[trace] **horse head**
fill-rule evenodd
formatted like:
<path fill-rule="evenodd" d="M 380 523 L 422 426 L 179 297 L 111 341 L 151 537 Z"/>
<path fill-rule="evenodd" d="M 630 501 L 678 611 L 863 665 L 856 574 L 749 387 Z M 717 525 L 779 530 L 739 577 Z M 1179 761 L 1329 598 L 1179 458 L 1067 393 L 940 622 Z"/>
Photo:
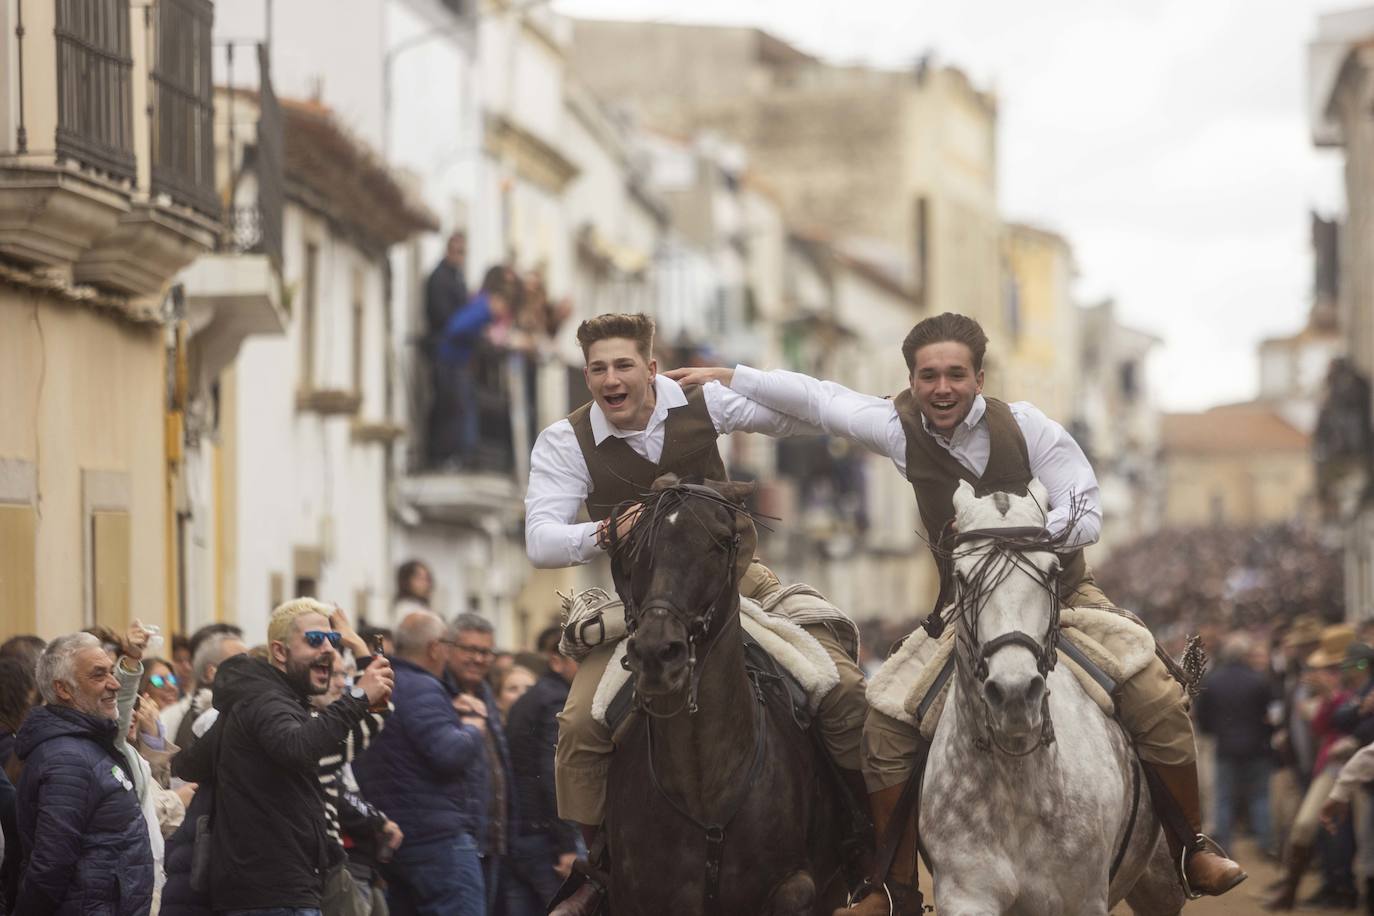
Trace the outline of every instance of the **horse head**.
<path fill-rule="evenodd" d="M 1045 528 L 1047 492 L 1037 480 L 1031 482 L 1026 496 L 996 492 L 980 498 L 966 481 L 961 483 L 954 497 L 958 532 L 952 552 L 959 630 L 961 668 L 973 689 L 980 691 L 991 741 L 1008 753 L 1029 753 L 1048 735 L 1046 679 L 1056 660 L 1058 609 L 1056 581 L 1060 563 Z"/>
<path fill-rule="evenodd" d="M 689 692 L 684 704 L 693 707 L 700 664 L 724 627 L 737 615 L 738 589 L 742 567 L 753 554 L 752 524 L 743 504 L 754 484 L 721 482 L 684 483 L 670 473 L 655 481 L 630 532 L 616 544 L 613 553 L 613 574 L 625 608 L 628 637 L 625 663 L 635 677 L 635 693 L 645 699 Z"/>

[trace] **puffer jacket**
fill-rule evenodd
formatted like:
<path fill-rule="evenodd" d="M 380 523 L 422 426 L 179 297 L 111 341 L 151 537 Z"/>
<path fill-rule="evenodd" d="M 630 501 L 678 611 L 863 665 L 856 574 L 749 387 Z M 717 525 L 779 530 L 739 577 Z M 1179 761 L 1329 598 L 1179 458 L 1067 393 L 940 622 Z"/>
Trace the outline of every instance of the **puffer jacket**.
<path fill-rule="evenodd" d="M 19 786 L 18 823 L 25 863 L 14 911 L 29 916 L 133 916 L 150 912 L 154 883 L 154 868 L 147 827 L 126 761 L 115 746 L 116 721 L 51 704 L 32 711 L 18 733 L 17 754 L 25 763 Z"/>
<path fill-rule="evenodd" d="M 353 763 L 353 771 L 364 797 L 399 825 L 408 844 L 417 844 L 469 834 L 479 841 L 485 834 L 488 802 L 485 741 L 478 728 L 463 724 L 453 707 L 451 696 L 440 679 L 404 659 L 394 657 L 395 685 L 392 700 L 396 711 L 370 749 Z"/>

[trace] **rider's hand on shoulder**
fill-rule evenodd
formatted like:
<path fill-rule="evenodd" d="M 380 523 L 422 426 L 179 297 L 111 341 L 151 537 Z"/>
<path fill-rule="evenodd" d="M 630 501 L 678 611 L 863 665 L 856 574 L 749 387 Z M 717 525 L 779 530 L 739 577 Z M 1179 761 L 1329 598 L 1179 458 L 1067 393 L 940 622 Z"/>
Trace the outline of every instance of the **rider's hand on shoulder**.
<path fill-rule="evenodd" d="M 663 373 L 667 377 L 678 382 L 681 386 L 698 385 L 704 385 L 712 381 L 718 381 L 728 388 L 733 380 L 734 369 L 730 368 L 717 367 L 713 368 L 705 367 L 682 367 L 677 369 L 669 370 Z"/>

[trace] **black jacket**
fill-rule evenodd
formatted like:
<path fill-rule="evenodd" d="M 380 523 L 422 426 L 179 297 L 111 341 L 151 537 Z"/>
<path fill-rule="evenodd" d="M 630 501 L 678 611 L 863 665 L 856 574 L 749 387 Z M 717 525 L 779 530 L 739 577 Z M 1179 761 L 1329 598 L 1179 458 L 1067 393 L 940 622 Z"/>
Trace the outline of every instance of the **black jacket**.
<path fill-rule="evenodd" d="M 434 268 L 426 283 L 425 294 L 426 327 L 428 340 L 432 344 L 440 338 L 451 316 L 468 302 L 469 296 L 463 272 L 445 259 Z"/>
<path fill-rule="evenodd" d="M 509 710 L 506 734 L 514 776 L 511 836 L 548 835 L 559 853 L 575 852 L 577 833 L 575 826 L 558 818 L 554 777 L 555 747 L 558 736 L 557 714 L 562 710 L 569 692 L 569 684 L 556 674 L 551 672 L 542 676 Z"/>
<path fill-rule="evenodd" d="M 320 905 L 323 873 L 329 866 L 333 845 L 326 835 L 323 791 L 317 775 L 321 758 L 336 751 L 350 729 L 368 713 L 367 700 L 344 696 L 314 717 L 307 699 L 270 663 L 244 655 L 226 659 L 217 672 L 213 702 L 220 716 L 199 743 L 173 759 L 173 774 L 190 782 L 214 781 L 211 897 L 217 910 L 281 907 L 315 908 Z"/>
<path fill-rule="evenodd" d="M 123 756 L 114 746 L 117 721 L 59 706 L 42 706 L 30 712 L 19 732 L 17 753 L 25 763 L 18 790 L 18 825 L 26 862 L 13 912 L 27 916 L 131 916 L 149 913 L 154 883 L 154 868 L 146 821 Z"/>
<path fill-rule="evenodd" d="M 1274 699 L 1269 680 L 1243 663 L 1233 662 L 1224 664 L 1206 677 L 1196 703 L 1199 726 L 1203 732 L 1215 736 L 1217 740 L 1216 750 L 1220 756 L 1232 758 L 1266 758 L 1270 756 L 1271 727 L 1267 719 L 1269 704 Z"/>
<path fill-rule="evenodd" d="M 213 794 L 212 783 L 201 783 L 187 808 L 183 823 L 166 841 L 164 859 L 165 883 L 162 890 L 160 916 L 213 916 L 208 896 L 193 891 L 190 881 L 196 824 L 199 817 L 210 813 Z"/>

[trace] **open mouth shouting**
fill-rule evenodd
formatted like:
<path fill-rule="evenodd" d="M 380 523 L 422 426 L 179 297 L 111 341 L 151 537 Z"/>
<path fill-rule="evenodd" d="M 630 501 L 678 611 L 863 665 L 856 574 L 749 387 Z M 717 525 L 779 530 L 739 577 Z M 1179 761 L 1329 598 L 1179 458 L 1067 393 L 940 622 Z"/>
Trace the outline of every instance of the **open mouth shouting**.
<path fill-rule="evenodd" d="M 619 392 L 614 394 L 607 394 L 603 395 L 607 407 L 612 410 L 616 410 L 624 405 L 628 399 L 628 392 Z"/>
<path fill-rule="evenodd" d="M 323 690 L 328 688 L 333 672 L 333 656 L 330 655 L 310 666 L 310 671 L 312 686 Z"/>

